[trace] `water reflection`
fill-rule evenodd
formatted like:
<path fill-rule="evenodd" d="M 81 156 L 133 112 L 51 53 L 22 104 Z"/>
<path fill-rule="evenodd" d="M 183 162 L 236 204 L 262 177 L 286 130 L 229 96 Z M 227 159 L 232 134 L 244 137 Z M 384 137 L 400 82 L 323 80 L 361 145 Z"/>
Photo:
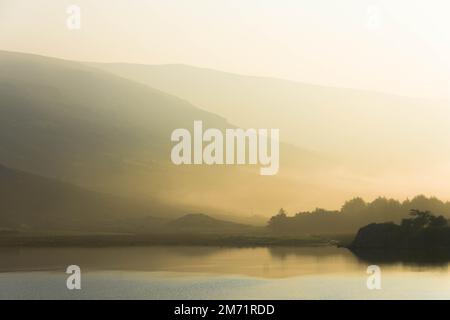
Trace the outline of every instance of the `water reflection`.
<path fill-rule="evenodd" d="M 380 264 L 392 271 L 400 271 L 419 267 L 446 270 L 448 266 L 448 262 L 431 263 L 425 264 L 421 262 L 417 262 L 411 257 L 410 262 L 403 262 L 394 257 L 390 259 L 382 255 L 355 254 L 344 248 L 326 247 L 296 248 L 290 247 L 246 248 L 154 246 L 150 247 L 72 248 L 0 248 L 0 271 L 4 272 L 17 271 L 63 271 L 68 265 L 75 264 L 80 266 L 83 271 L 146 271 L 241 275 L 265 278 L 284 278 L 304 275 L 321 274 L 337 274 L 360 273 L 365 274 L 365 269 L 371 263 Z"/>
<path fill-rule="evenodd" d="M 347 250 L 328 247 L 324 248 L 230 248 L 208 247 L 180 247 L 172 246 L 166 247 L 125 247 L 103 248 L 16 248 L 0 249 L 0 271 L 64 270 L 70 264 L 80 265 L 85 271 L 96 270 L 168 271 L 179 272 L 238 274 L 251 276 L 273 278 L 288 277 L 297 275 L 330 272 L 347 272 L 353 269 L 360 269 L 357 259 Z"/>
<path fill-rule="evenodd" d="M 387 265 L 396 264 L 401 264 L 407 266 L 415 267 L 446 268 L 450 261 L 450 252 L 446 249 L 422 250 L 389 250 L 373 249 L 367 250 L 352 250 L 352 253 L 360 260 L 369 264 L 383 264 Z"/>

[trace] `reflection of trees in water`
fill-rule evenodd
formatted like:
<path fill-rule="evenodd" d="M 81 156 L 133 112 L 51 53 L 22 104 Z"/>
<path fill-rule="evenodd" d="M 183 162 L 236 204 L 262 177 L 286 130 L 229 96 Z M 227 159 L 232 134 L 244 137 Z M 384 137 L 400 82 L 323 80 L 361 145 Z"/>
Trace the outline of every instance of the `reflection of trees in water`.
<path fill-rule="evenodd" d="M 345 248 L 328 247 L 322 246 L 324 247 L 269 247 L 268 249 L 270 254 L 273 258 L 282 260 L 286 259 L 290 257 L 299 258 L 305 257 L 321 259 L 330 259 L 338 257 L 348 258 L 346 257 L 353 257 L 349 251 Z"/>
<path fill-rule="evenodd" d="M 364 262 L 370 264 L 402 264 L 406 266 L 419 267 L 442 267 L 447 268 L 450 261 L 450 253 L 448 249 L 441 248 L 443 249 L 437 249 L 429 250 L 423 249 L 411 250 L 403 250 L 367 249 L 362 250 L 354 249 L 351 250 L 355 257 Z"/>
<path fill-rule="evenodd" d="M 210 256 L 224 251 L 225 249 L 220 247 L 210 246 L 168 246 L 163 249 L 168 253 L 183 257 L 200 257 L 198 258 Z"/>

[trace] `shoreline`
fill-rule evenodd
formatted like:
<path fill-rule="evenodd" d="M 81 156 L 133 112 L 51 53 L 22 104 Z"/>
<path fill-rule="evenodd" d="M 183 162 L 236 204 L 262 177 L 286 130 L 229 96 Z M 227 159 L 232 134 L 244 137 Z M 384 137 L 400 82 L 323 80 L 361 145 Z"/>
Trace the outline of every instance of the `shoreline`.
<path fill-rule="evenodd" d="M 122 247 L 145 246 L 207 246 L 230 247 L 242 248 L 243 247 L 313 247 L 336 246 L 336 244 L 324 238 L 312 237 L 294 237 L 284 236 L 223 234 L 219 235 L 203 234 L 137 234 L 133 235 L 58 235 L 54 236 L 48 235 L 20 235 L 0 236 L 0 248 L 27 247 Z"/>

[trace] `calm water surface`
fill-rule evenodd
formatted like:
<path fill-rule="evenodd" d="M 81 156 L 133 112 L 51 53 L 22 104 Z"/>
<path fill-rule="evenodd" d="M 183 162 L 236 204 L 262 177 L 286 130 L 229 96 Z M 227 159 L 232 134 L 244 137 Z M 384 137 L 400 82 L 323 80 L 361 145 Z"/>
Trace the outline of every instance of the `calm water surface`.
<path fill-rule="evenodd" d="M 382 290 L 368 290 L 366 284 L 367 276 L 366 269 L 369 263 L 358 259 L 349 250 L 331 247 L 309 248 L 233 248 L 193 247 L 121 247 L 117 248 L 44 248 L 0 249 L 0 299 L 22 298 L 39 299 L 355 299 L 450 299 L 450 275 L 448 263 L 429 265 L 417 265 L 397 263 L 380 265 L 382 272 Z M 73 264 L 79 265 L 82 271 L 82 289 L 70 291 L 66 288 L 66 267 Z"/>

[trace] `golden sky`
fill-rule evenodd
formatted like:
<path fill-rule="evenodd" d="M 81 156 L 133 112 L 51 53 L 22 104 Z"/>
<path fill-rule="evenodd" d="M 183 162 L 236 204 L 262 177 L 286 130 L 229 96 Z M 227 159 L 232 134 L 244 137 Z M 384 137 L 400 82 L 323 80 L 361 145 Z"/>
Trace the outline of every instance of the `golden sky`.
<path fill-rule="evenodd" d="M 344 1 L 324 0 L 307 1 L 291 0 L 276 1 L 260 0 L 73 0 L 39 0 L 0 0 L 0 49 L 35 53 L 77 60 L 155 64 L 181 63 L 243 74 L 277 77 L 318 84 L 368 89 L 396 93 L 409 96 L 450 98 L 450 21 L 448 17 L 450 2 L 443 0 L 396 0 L 384 1 L 348 0 Z M 82 28 L 78 31 L 69 31 L 66 27 L 66 8 L 70 3 L 81 7 Z"/>

